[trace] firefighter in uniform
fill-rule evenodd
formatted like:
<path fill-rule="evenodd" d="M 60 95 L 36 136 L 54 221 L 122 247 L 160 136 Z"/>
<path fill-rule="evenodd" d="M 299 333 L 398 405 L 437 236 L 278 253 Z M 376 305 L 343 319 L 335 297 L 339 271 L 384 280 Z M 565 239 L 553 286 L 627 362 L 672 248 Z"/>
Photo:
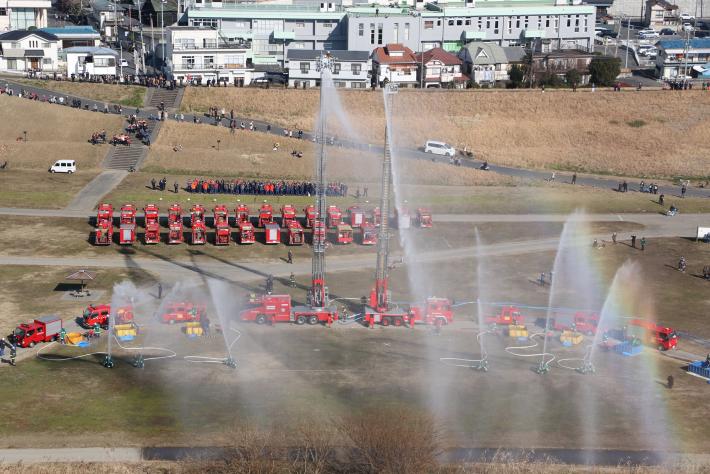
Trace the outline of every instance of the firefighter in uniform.
<path fill-rule="evenodd" d="M 60 343 L 64 345 L 65 343 L 66 345 L 66 329 L 62 327 L 62 328 L 60 331 Z"/>
<path fill-rule="evenodd" d="M 374 317 L 370 317 L 369 320 L 369 328 L 372 329 L 374 328 Z"/>
<path fill-rule="evenodd" d="M 293 272 L 291 272 L 289 279 L 289 281 L 290 287 L 295 288 L 296 286 L 296 281 L 295 276 Z"/>
<path fill-rule="evenodd" d="M 330 328 L 332 327 L 333 319 L 332 314 L 328 313 L 327 320 L 327 327 Z"/>
<path fill-rule="evenodd" d="M 292 264 L 293 262 L 293 254 L 291 250 L 288 250 L 287 257 L 287 262 L 288 264 Z"/>
<path fill-rule="evenodd" d="M 94 324 L 93 329 L 93 334 L 95 337 L 99 337 L 101 334 L 101 327 L 99 323 L 98 322 Z"/>
<path fill-rule="evenodd" d="M 272 313 L 269 318 L 269 323 L 271 327 L 275 327 L 275 317 L 276 319 L 275 313 Z"/>
<path fill-rule="evenodd" d="M 16 364 L 16 347 L 13 343 L 10 347 L 10 365 L 15 366 Z"/>

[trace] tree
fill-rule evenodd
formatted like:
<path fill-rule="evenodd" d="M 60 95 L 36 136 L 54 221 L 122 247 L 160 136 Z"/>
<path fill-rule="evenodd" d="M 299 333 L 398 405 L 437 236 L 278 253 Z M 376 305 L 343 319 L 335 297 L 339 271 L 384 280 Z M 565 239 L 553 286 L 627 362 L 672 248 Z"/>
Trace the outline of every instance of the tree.
<path fill-rule="evenodd" d="M 578 86 L 581 81 L 581 75 L 577 69 L 570 69 L 565 74 L 565 79 L 569 87 L 574 87 Z"/>
<path fill-rule="evenodd" d="M 56 4 L 57 9 L 62 12 L 74 16 L 79 16 L 81 13 L 81 6 L 80 1 L 76 0 L 59 0 Z"/>
<path fill-rule="evenodd" d="M 600 85 L 611 85 L 615 83 L 617 78 L 621 71 L 621 66 L 620 68 L 621 60 L 618 58 L 613 58 L 604 57 L 600 58 L 596 58 L 592 59 L 589 65 L 589 69 L 591 77 L 591 81 L 595 84 Z"/>
<path fill-rule="evenodd" d="M 525 75 L 523 68 L 518 64 L 514 64 L 510 69 L 509 73 L 510 87 L 513 88 L 518 88 L 522 87 Z"/>

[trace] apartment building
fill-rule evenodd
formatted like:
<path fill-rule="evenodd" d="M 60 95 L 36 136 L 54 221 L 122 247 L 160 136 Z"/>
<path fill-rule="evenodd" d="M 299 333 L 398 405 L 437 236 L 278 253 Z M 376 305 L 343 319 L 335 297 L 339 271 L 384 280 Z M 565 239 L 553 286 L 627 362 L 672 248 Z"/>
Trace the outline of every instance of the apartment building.
<path fill-rule="evenodd" d="M 331 74 L 335 87 L 342 88 L 357 88 L 361 89 L 369 87 L 370 83 L 371 60 L 368 52 L 336 50 L 325 52 L 321 50 L 303 50 L 293 49 L 287 52 L 287 66 L 289 77 L 289 87 L 304 88 L 320 86 L 320 72 L 317 67 L 317 63 L 322 54 L 329 54 L 332 59 L 332 67 Z"/>
<path fill-rule="evenodd" d="M 493 43 L 503 47 L 532 45 L 542 52 L 563 49 L 577 49 L 590 50 L 593 46 L 595 19 L 595 10 L 593 6 L 580 4 L 578 0 L 567 1 L 521 0 L 504 4 L 500 2 L 479 0 L 475 2 L 457 3 L 427 3 L 420 8 L 357 6 L 347 9 L 347 47 L 351 50 L 370 50 L 391 43 L 399 43 L 419 52 L 439 47 L 451 52 L 456 52 L 471 41 L 483 41 Z"/>
<path fill-rule="evenodd" d="M 207 84 L 207 81 L 238 86 L 251 84 L 253 69 L 250 57 L 252 45 L 249 40 L 226 38 L 214 27 L 174 26 L 167 29 L 166 64 L 166 72 L 170 78 L 182 83 L 188 83 Z"/>
<path fill-rule="evenodd" d="M 288 50 L 345 50 L 347 41 L 346 22 L 344 22 L 345 12 L 342 6 L 333 3 L 294 5 L 288 4 L 244 4 L 228 1 L 186 0 L 188 24 L 192 26 L 201 27 L 207 26 L 219 29 L 223 36 L 235 40 L 249 40 L 252 45 L 252 60 L 255 65 L 266 64 L 286 65 Z"/>
<path fill-rule="evenodd" d="M 31 27 L 39 28 L 43 28 L 47 26 L 47 12 L 51 5 L 51 0 L 0 0 L 0 33 L 15 30 L 25 30 Z"/>

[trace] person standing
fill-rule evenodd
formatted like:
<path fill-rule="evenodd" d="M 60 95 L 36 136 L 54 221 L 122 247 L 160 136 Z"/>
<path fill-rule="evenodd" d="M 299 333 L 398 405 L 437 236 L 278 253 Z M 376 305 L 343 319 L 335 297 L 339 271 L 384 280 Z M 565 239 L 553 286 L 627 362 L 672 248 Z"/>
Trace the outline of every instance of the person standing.
<path fill-rule="evenodd" d="M 644 251 L 645 249 L 646 241 L 645 237 L 642 237 L 640 241 L 641 251 Z"/>
<path fill-rule="evenodd" d="M 160 282 L 158 282 L 158 299 L 162 299 L 162 294 L 163 290 L 162 283 Z"/>
<path fill-rule="evenodd" d="M 616 244 L 617 242 L 617 233 L 615 232 L 613 233 L 612 234 L 612 240 L 613 244 Z"/>
<path fill-rule="evenodd" d="M 15 344 L 12 344 L 10 347 L 10 364 L 11 366 L 15 366 L 16 364 L 16 356 L 17 352 Z"/>
<path fill-rule="evenodd" d="M 291 250 L 289 248 L 287 255 L 287 263 L 289 264 L 293 264 L 293 254 Z"/>
<path fill-rule="evenodd" d="M 575 185 L 576 184 L 577 176 L 575 172 L 572 177 L 571 184 Z"/>
<path fill-rule="evenodd" d="M 540 274 L 539 281 L 540 286 L 544 287 L 545 285 L 545 273 L 543 272 Z"/>
<path fill-rule="evenodd" d="M 631 244 L 632 248 L 636 248 L 636 235 L 631 235 Z"/>

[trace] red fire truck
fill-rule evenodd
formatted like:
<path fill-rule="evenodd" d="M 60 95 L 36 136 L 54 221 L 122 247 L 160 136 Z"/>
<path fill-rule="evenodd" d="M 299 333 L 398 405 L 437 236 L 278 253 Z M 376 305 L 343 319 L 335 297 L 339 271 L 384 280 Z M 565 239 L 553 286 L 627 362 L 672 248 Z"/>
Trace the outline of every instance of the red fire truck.
<path fill-rule="evenodd" d="M 94 241 L 95 245 L 109 245 L 112 243 L 113 229 L 112 220 L 105 219 L 97 222 L 97 225 L 95 229 L 95 239 Z"/>
<path fill-rule="evenodd" d="M 490 317 L 486 318 L 486 324 L 503 325 L 524 325 L 525 319 L 518 308 L 511 306 L 504 306 L 497 315 Z"/>
<path fill-rule="evenodd" d="M 334 205 L 329 205 L 327 211 L 327 228 L 335 228 L 342 223 L 342 212 L 338 207 Z"/>
<path fill-rule="evenodd" d="M 365 219 L 365 215 L 363 210 L 358 206 L 350 206 L 348 210 L 350 225 L 353 228 L 360 228 L 364 223 Z"/>
<path fill-rule="evenodd" d="M 431 228 L 433 225 L 432 217 L 431 213 L 428 209 L 424 208 L 418 208 L 416 212 L 416 223 L 419 227 L 424 228 Z"/>
<path fill-rule="evenodd" d="M 202 222 L 204 226 L 204 221 L 205 207 L 200 204 L 196 204 L 192 206 L 190 211 L 191 223 L 190 221 L 191 227 L 195 225 L 196 222 Z"/>
<path fill-rule="evenodd" d="M 678 336 L 672 328 L 658 325 L 652 321 L 637 319 L 631 319 L 627 328 L 627 334 L 637 337 L 646 344 L 656 347 L 660 351 L 675 349 L 677 346 Z"/>
<path fill-rule="evenodd" d="M 113 208 L 111 204 L 107 203 L 102 203 L 98 206 L 97 217 L 97 223 L 102 221 L 107 220 L 112 222 L 113 218 Z"/>
<path fill-rule="evenodd" d="M 144 239 L 146 244 L 154 244 L 160 242 L 159 211 L 158 207 L 153 204 L 149 204 L 144 207 L 145 230 L 145 235 Z"/>
<path fill-rule="evenodd" d="M 259 212 L 258 227 L 265 227 L 266 224 L 274 223 L 273 212 L 273 208 L 271 204 L 265 203 L 261 205 Z"/>
<path fill-rule="evenodd" d="M 308 228 L 312 228 L 314 224 L 317 214 L 316 210 L 314 205 L 309 205 L 304 209 L 305 219 L 305 227 Z"/>
<path fill-rule="evenodd" d="M 312 242 L 319 241 L 325 241 L 327 235 L 327 231 L 325 225 L 322 221 L 315 221 L 313 229 Z"/>
<path fill-rule="evenodd" d="M 179 244 L 184 241 L 183 230 L 183 226 L 182 222 L 175 222 L 170 224 L 169 225 L 168 240 L 168 244 Z"/>
<path fill-rule="evenodd" d="M 216 226 L 215 237 L 215 245 L 222 246 L 229 245 L 231 237 L 231 230 L 227 220 L 221 217 L 216 221 L 215 228 Z"/>
<path fill-rule="evenodd" d="M 56 316 L 45 316 L 28 323 L 21 323 L 8 337 L 8 341 L 18 347 L 26 348 L 27 347 L 34 347 L 37 343 L 54 341 L 58 340 L 62 327 L 62 320 Z"/>
<path fill-rule="evenodd" d="M 265 244 L 276 244 L 280 243 L 280 230 L 281 230 L 279 225 L 273 222 L 269 223 L 266 223 L 264 232 L 265 238 Z"/>
<path fill-rule="evenodd" d="M 367 223 L 361 227 L 361 245 L 375 245 L 377 242 L 377 232 L 376 228 L 373 224 Z"/>
<path fill-rule="evenodd" d="M 284 204 L 281 209 L 281 223 L 284 228 L 289 228 L 289 223 L 296 220 L 296 210 L 294 206 L 289 204 Z"/>
<path fill-rule="evenodd" d="M 200 321 L 206 314 L 206 307 L 203 305 L 199 305 L 189 302 L 177 302 L 166 305 L 162 313 L 159 317 L 162 322 L 172 324 L 180 322 Z"/>
<path fill-rule="evenodd" d="M 595 313 L 590 313 L 581 311 L 577 311 L 573 316 L 571 320 L 566 320 L 559 318 L 555 318 L 552 328 L 558 331 L 570 330 L 574 330 L 588 335 L 592 335 L 596 334 L 597 329 L 599 322 L 599 315 Z"/>
<path fill-rule="evenodd" d="M 288 241 L 289 245 L 304 245 L 304 236 L 303 229 L 300 223 L 296 220 L 291 220 L 288 225 Z"/>
<path fill-rule="evenodd" d="M 203 220 L 194 220 L 192 224 L 191 233 L 192 233 L 191 244 L 194 245 L 201 245 L 206 243 L 206 233 L 207 235 L 206 227 Z"/>
<path fill-rule="evenodd" d="M 228 209 L 226 205 L 218 204 L 213 209 L 213 224 L 216 229 L 217 225 L 220 220 L 221 220 L 227 223 L 229 218 L 228 213 Z"/>
<path fill-rule="evenodd" d="M 353 239 L 353 230 L 351 226 L 346 224 L 340 224 L 336 226 L 336 243 L 341 244 L 348 244 L 352 243 Z"/>
<path fill-rule="evenodd" d="M 83 328 L 91 328 L 98 324 L 104 329 L 108 329 L 109 323 L 109 317 L 111 310 L 111 305 L 89 305 L 83 312 L 81 317 L 78 321 Z M 115 324 L 124 324 L 133 321 L 134 317 L 132 308 L 130 306 L 118 308 L 115 317 Z"/>
<path fill-rule="evenodd" d="M 251 307 L 241 312 L 239 317 L 243 321 L 252 321 L 258 324 L 263 324 L 269 322 L 290 322 L 302 325 L 306 323 L 313 325 L 320 323 L 326 323 L 335 321 L 338 317 L 336 308 L 313 308 L 305 306 L 291 306 L 291 295 L 260 295 L 251 297 L 249 303 Z"/>
<path fill-rule="evenodd" d="M 409 322 L 428 324 L 429 325 L 436 325 L 438 320 L 440 325 L 445 325 L 453 322 L 453 313 L 451 307 L 451 303 L 447 298 L 431 297 L 425 301 L 424 307 L 417 306 L 411 307 L 413 319 Z"/>
<path fill-rule="evenodd" d="M 235 210 L 235 224 L 237 227 L 242 223 L 250 223 L 249 213 L 249 209 L 247 205 L 243 204 L 238 204 Z"/>
<path fill-rule="evenodd" d="M 126 204 L 121 208 L 120 219 L 119 244 L 131 245 L 135 242 L 136 232 L 136 208 L 131 204 Z"/>
<path fill-rule="evenodd" d="M 255 243 L 255 237 L 254 228 L 252 224 L 248 222 L 241 222 L 239 225 L 239 244 L 251 244 Z"/>
<path fill-rule="evenodd" d="M 376 289 L 372 289 L 370 296 L 370 306 L 366 308 L 364 313 L 363 322 L 367 325 L 381 324 L 383 326 L 402 326 L 405 324 L 412 326 L 417 323 L 432 325 L 445 325 L 453 322 L 453 314 L 451 310 L 451 304 L 448 299 L 444 298 L 431 297 L 427 299 L 423 307 L 418 306 L 404 307 L 400 308 L 396 306 L 392 306 L 388 311 L 379 312 L 374 309 L 377 303 Z"/>
<path fill-rule="evenodd" d="M 366 212 L 365 221 L 370 224 L 371 224 L 376 227 L 379 227 L 381 222 L 381 212 L 379 207 L 375 207 L 371 212 L 367 213 Z"/>
<path fill-rule="evenodd" d="M 177 222 L 182 223 L 182 210 L 180 204 L 175 203 L 170 206 L 168 217 L 168 223 L 171 224 Z"/>

